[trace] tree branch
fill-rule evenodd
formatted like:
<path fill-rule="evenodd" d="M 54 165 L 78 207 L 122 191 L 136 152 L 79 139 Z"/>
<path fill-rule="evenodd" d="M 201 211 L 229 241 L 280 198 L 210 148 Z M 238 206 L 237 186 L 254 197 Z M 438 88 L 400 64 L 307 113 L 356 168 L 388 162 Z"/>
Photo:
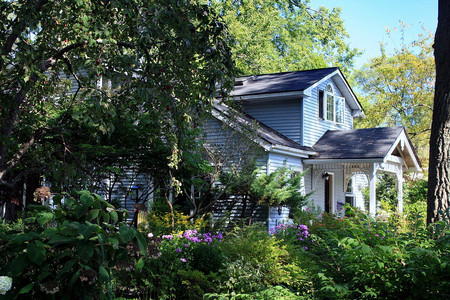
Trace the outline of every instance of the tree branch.
<path fill-rule="evenodd" d="M 34 145 L 36 140 L 43 134 L 45 133 L 45 129 L 41 129 L 41 130 L 36 131 L 32 136 L 29 141 L 22 144 L 22 145 L 13 157 L 13 158 L 8 161 L 5 168 L 0 172 L 0 180 L 2 180 L 5 175 L 17 164 L 26 152 L 30 148 Z"/>

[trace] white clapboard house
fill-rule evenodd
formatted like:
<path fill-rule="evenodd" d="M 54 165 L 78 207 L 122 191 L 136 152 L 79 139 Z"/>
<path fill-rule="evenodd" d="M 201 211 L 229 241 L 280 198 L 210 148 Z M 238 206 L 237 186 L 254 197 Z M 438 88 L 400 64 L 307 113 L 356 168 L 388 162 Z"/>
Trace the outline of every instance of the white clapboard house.
<path fill-rule="evenodd" d="M 325 68 L 303 71 L 268 74 L 238 78 L 231 96 L 233 101 L 238 103 L 242 111 L 238 118 L 238 122 L 257 123 L 259 127 L 254 138 L 265 154 L 260 158 L 260 165 L 263 172 L 271 173 L 284 164 L 296 171 L 309 170 L 303 179 L 304 193 L 313 192 L 310 198 L 314 204 L 326 212 L 339 214 L 343 212 L 342 207 L 345 203 L 364 209 L 363 187 L 370 186 L 369 213 L 375 216 L 377 207 L 376 196 L 376 188 L 377 174 L 383 172 L 392 173 L 397 182 L 398 196 L 398 211 L 402 211 L 403 205 L 402 180 L 404 172 L 419 171 L 422 167 L 404 127 L 353 129 L 354 118 L 365 117 L 361 105 L 339 68 Z M 221 133 L 234 127 L 231 123 L 236 121 L 236 117 L 229 118 L 228 114 L 231 108 L 217 100 L 211 117 L 205 125 L 208 129 L 210 141 L 225 139 Z M 281 210 L 274 208 L 267 213 L 269 229 L 279 223 L 287 221 L 288 213 L 286 209 Z"/>

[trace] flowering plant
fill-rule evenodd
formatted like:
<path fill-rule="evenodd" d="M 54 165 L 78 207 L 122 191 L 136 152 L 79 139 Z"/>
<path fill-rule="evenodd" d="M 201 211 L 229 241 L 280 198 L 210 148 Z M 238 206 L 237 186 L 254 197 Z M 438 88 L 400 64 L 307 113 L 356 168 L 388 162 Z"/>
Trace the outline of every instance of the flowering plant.
<path fill-rule="evenodd" d="M 302 224 L 290 224 L 288 225 L 284 224 L 280 224 L 275 227 L 270 229 L 269 233 L 277 238 L 285 240 L 290 242 L 294 244 L 299 244 L 304 248 L 302 249 L 308 250 L 307 243 L 309 243 L 310 234 L 307 226 Z"/>
<path fill-rule="evenodd" d="M 8 291 L 11 289 L 12 285 L 12 278 L 7 276 L 0 276 L 0 293 L 1 295 L 5 295 L 7 291 Z"/>

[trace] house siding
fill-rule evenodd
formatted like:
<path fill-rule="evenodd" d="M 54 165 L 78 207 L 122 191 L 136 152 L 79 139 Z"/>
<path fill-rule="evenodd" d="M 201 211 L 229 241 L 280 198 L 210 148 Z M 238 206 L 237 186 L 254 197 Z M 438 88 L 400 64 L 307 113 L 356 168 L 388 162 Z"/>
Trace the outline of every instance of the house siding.
<path fill-rule="evenodd" d="M 301 172 L 303 171 L 303 163 L 301 158 L 296 157 L 288 155 L 284 155 L 275 153 L 268 153 L 268 173 L 271 173 L 284 166 L 290 168 L 294 171 Z M 268 211 L 267 225 L 269 230 L 275 227 L 280 224 L 286 224 L 292 222 L 289 218 L 289 209 L 285 207 L 271 207 Z M 305 184 L 304 179 L 302 178 L 302 191 L 304 194 L 305 190 L 304 188 Z"/>
<path fill-rule="evenodd" d="M 259 103 L 255 102 L 243 104 L 243 111 L 259 121 L 298 143 L 301 144 L 302 140 L 302 101 L 299 96 L 297 99 L 274 101 Z"/>
<path fill-rule="evenodd" d="M 303 102 L 303 146 L 313 146 L 322 136 L 327 130 L 347 130 L 353 128 L 353 119 L 351 110 L 346 101 L 345 103 L 344 118 L 344 123 L 340 124 L 331 121 L 319 119 L 318 108 L 319 90 L 325 90 L 326 86 L 330 83 L 332 84 L 335 94 L 342 97 L 342 95 L 338 88 L 331 78 L 323 82 L 316 87 L 312 89 L 311 96 L 304 97 Z"/>

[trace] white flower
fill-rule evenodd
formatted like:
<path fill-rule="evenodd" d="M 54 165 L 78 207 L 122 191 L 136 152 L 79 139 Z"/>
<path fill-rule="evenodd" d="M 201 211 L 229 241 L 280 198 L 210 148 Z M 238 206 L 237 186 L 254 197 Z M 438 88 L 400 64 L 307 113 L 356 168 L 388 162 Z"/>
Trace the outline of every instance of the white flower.
<path fill-rule="evenodd" d="M 11 278 L 7 276 L 0 276 L 0 293 L 1 295 L 5 295 L 7 291 L 8 291 L 11 289 L 12 285 L 12 278 Z"/>
<path fill-rule="evenodd" d="M 152 238 L 153 237 L 153 233 L 148 233 L 148 238 Z"/>

